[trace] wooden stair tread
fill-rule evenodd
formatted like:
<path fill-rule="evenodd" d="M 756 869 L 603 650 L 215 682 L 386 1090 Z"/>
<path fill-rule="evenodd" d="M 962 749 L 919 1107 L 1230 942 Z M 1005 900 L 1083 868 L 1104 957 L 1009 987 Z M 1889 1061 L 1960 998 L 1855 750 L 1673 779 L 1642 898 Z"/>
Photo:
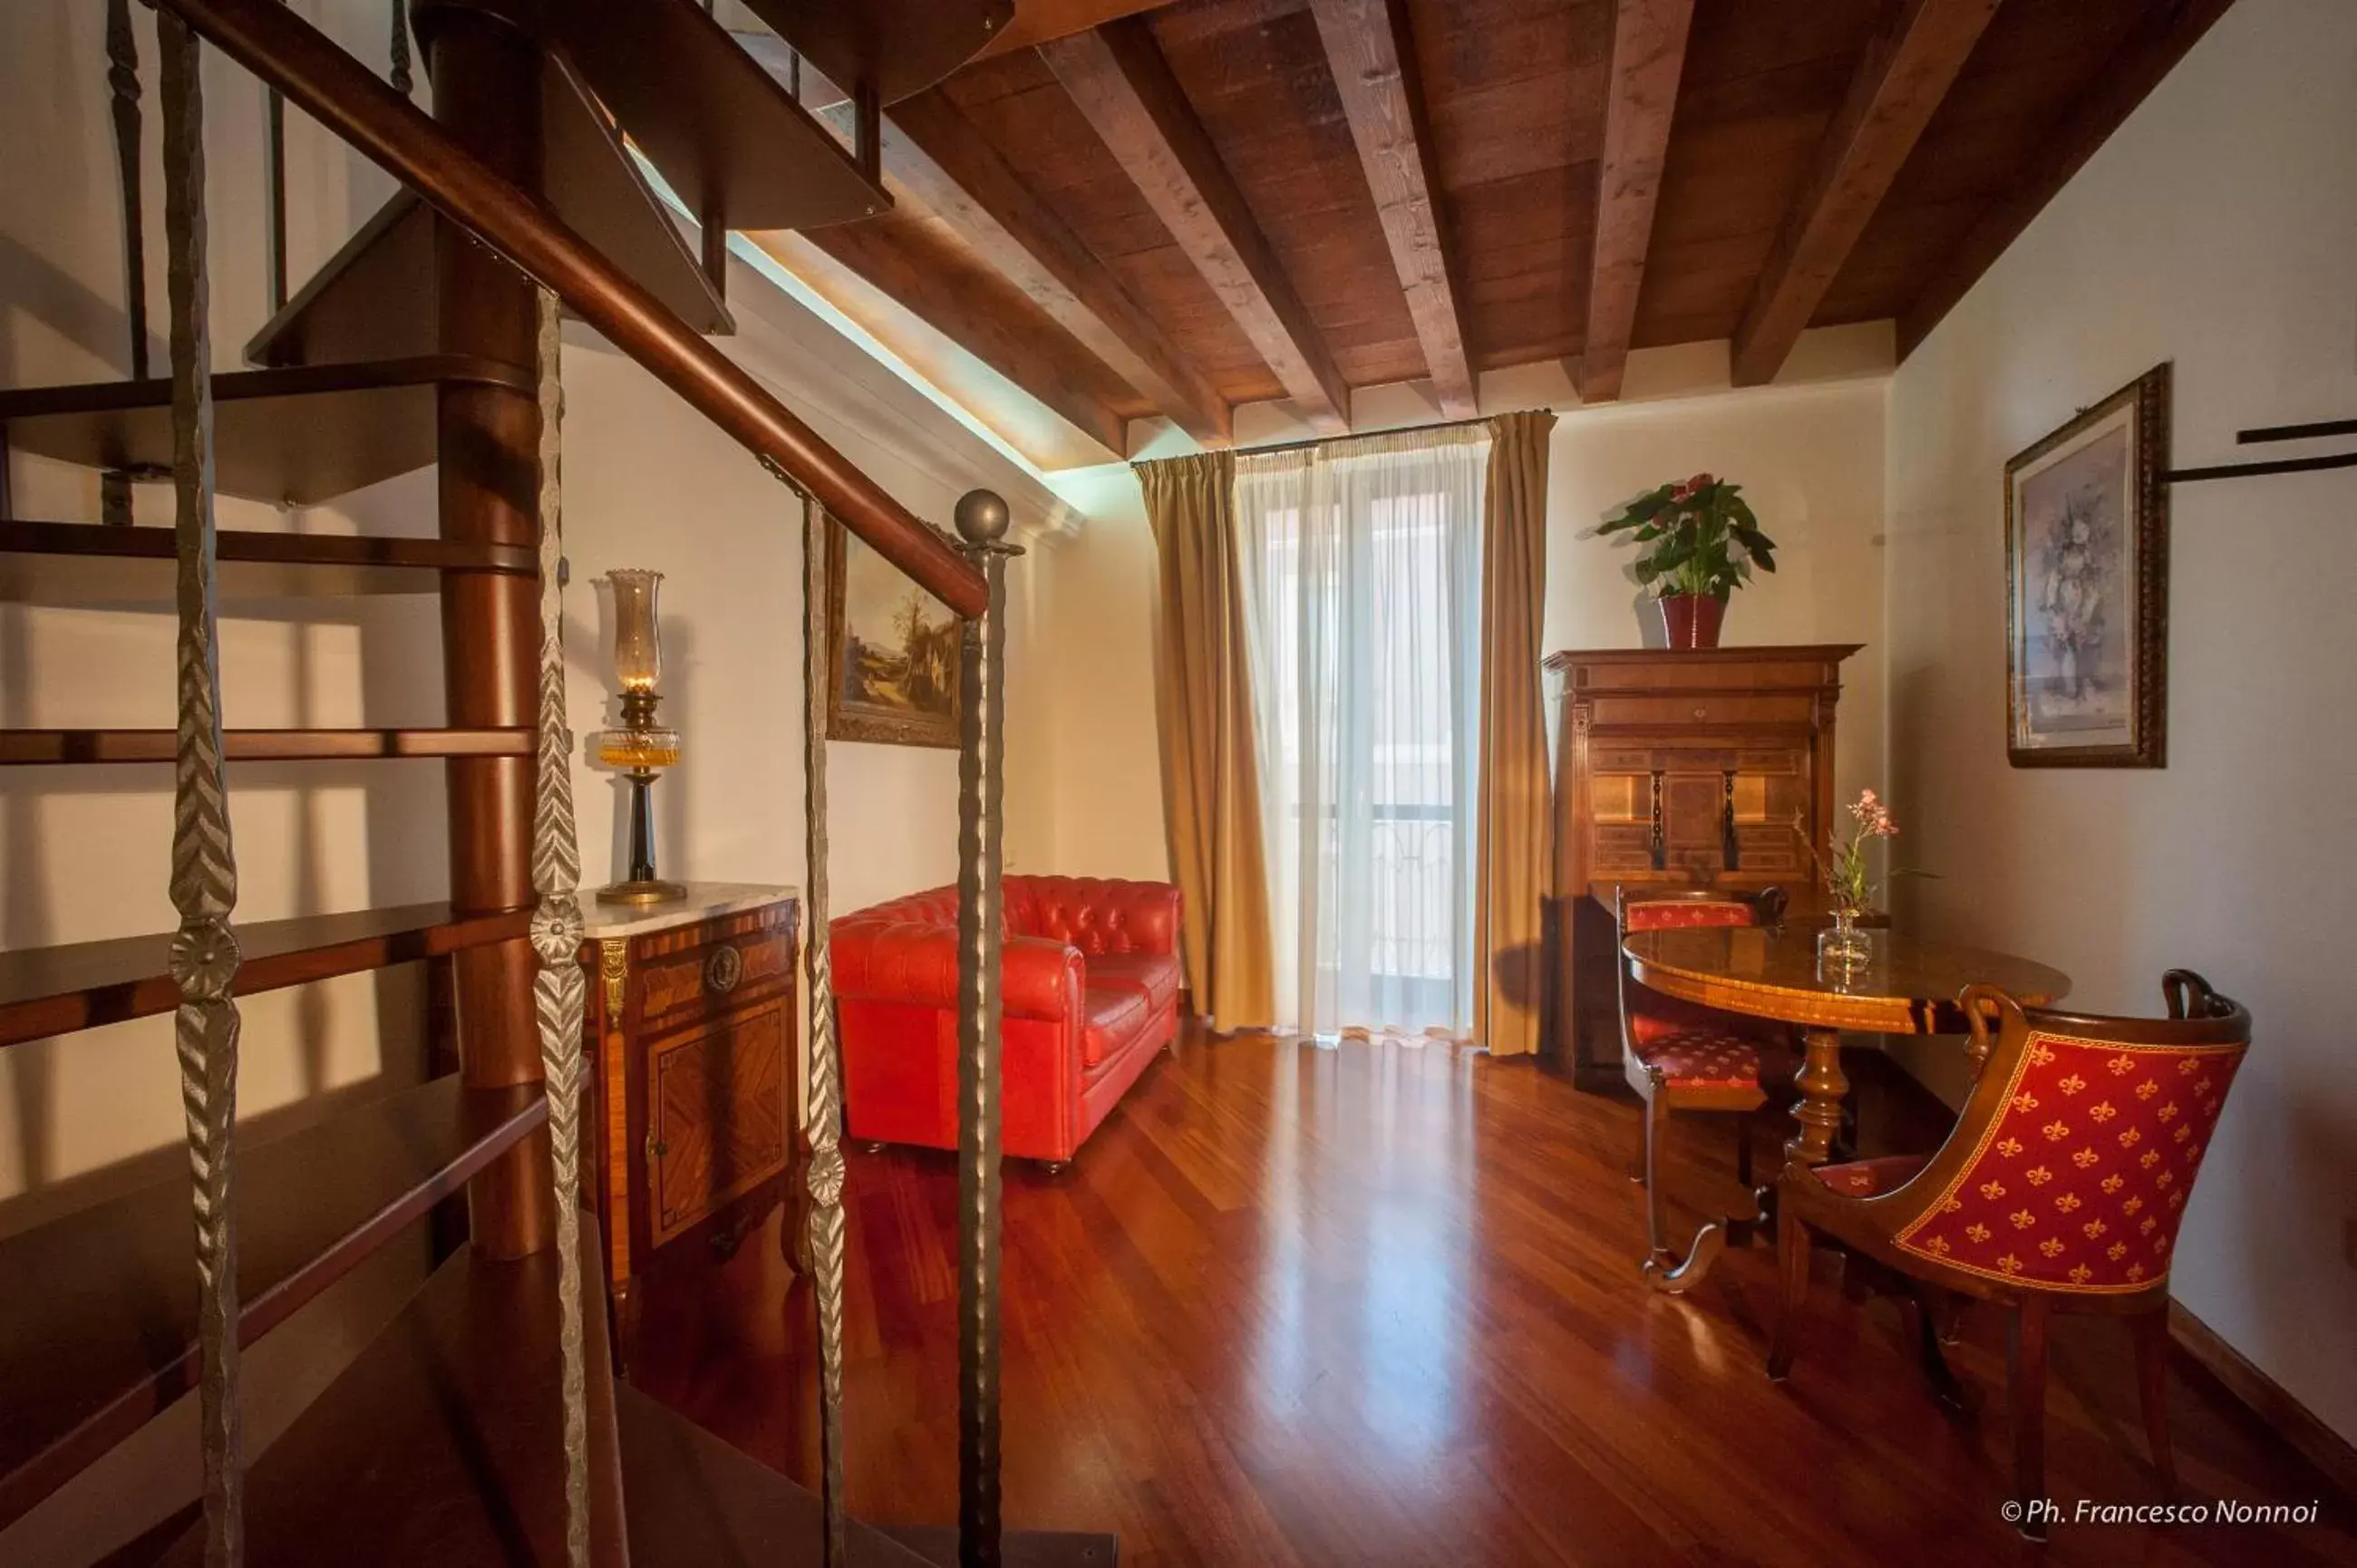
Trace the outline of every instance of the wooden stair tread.
<path fill-rule="evenodd" d="M 555 1249 L 509 1262 L 479 1258 L 468 1245 L 453 1253 L 399 1315 L 247 1470 L 245 1564 L 351 1568 L 496 1568 L 565 1563 L 565 1467 Z M 629 1562 L 596 1220 L 580 1214 L 591 1506 L 591 1562 L 615 1568 Z M 163 1562 L 200 1565 L 204 1556 L 200 1525 L 177 1542 Z"/>
<path fill-rule="evenodd" d="M 864 176 L 841 143 L 773 80 L 695 0 L 575 0 L 550 12 L 551 24 L 591 89 L 613 112 L 624 134 L 644 151 L 690 212 L 705 213 L 717 197 L 725 226 L 732 230 L 807 229 L 882 214 L 893 205 L 880 185 Z"/>
<path fill-rule="evenodd" d="M 537 743 L 534 730 L 513 728 L 385 728 L 224 730 L 224 756 L 231 761 L 317 761 L 470 756 L 532 756 Z M 110 729 L 0 729 L 0 765 L 167 763 L 174 759 L 177 734 L 169 730 Z"/>
<path fill-rule="evenodd" d="M 821 1506 L 814 1493 L 750 1457 L 625 1382 L 615 1392 L 632 1568 L 773 1568 L 822 1562 Z M 853 1521 L 849 1534 L 851 1568 L 925 1568 L 928 1561 L 878 1530 Z"/>
<path fill-rule="evenodd" d="M 188 1180 L 183 1175 L 0 1240 L 0 1528 L 16 1519 L 196 1384 L 196 1294 Z M 387 1096 L 303 1131 L 239 1148 L 241 1342 L 257 1339 L 547 1119 L 539 1086 L 469 1090 L 453 1076 Z"/>
<path fill-rule="evenodd" d="M 745 0 L 746 7 L 826 78 L 846 92 L 861 80 L 874 83 L 882 104 L 889 105 L 934 85 L 974 58 L 1008 26 L 1014 13 L 1013 0 L 866 0 L 866 4 L 846 5 L 840 0 Z"/>
<path fill-rule="evenodd" d="M 440 385 L 472 382 L 533 392 L 530 371 L 472 357 L 439 354 L 393 360 L 221 373 L 214 377 L 216 485 L 222 494 L 275 503 L 317 504 L 435 462 L 437 453 L 436 408 Z M 171 462 L 170 381 L 152 379 L 0 391 L 0 423 L 13 449 L 83 466 L 162 472 Z"/>
<path fill-rule="evenodd" d="M 237 925 L 235 931 L 242 960 L 234 988 L 240 995 L 410 961 L 529 935 L 530 909 L 467 914 L 436 902 Z M 168 972 L 170 932 L 0 952 L 0 1047 L 174 1010 L 179 996 Z"/>
<path fill-rule="evenodd" d="M 543 167 L 546 199 L 555 215 L 700 334 L 733 333 L 735 320 L 563 50 L 552 48 L 543 56 Z M 430 355 L 439 344 L 434 212 L 415 193 L 402 188 L 315 274 L 246 347 L 245 357 L 252 364 L 288 366 Z"/>
<path fill-rule="evenodd" d="M 438 592 L 445 572 L 457 570 L 535 575 L 536 553 L 529 547 L 382 536 L 301 534 L 231 530 L 216 535 L 217 587 L 222 602 L 290 597 Z M 169 526 L 112 527 L 87 523 L 0 521 L 0 601 L 49 605 L 171 602 L 176 590 L 175 533 Z"/>

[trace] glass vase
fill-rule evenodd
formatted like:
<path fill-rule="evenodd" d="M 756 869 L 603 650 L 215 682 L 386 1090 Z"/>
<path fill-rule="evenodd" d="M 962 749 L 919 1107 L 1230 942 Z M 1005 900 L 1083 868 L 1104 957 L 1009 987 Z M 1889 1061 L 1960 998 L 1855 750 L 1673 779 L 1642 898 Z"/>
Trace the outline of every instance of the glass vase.
<path fill-rule="evenodd" d="M 1861 925 L 1862 911 L 1836 909 L 1832 913 L 1831 923 L 1818 934 L 1816 940 L 1820 975 L 1848 979 L 1867 968 L 1873 957 L 1872 933 Z"/>

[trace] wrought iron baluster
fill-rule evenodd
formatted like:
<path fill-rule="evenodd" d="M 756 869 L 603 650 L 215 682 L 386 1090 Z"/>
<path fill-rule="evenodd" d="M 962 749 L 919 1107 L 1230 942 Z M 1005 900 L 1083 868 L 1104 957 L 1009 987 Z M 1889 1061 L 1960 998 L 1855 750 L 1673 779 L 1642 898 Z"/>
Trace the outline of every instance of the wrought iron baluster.
<path fill-rule="evenodd" d="M 125 303 L 130 348 L 130 373 L 134 380 L 145 380 L 149 373 L 149 349 L 145 295 L 141 163 L 142 120 L 136 39 L 131 26 L 129 0 L 108 0 L 106 32 L 111 113 L 117 157 L 124 230 Z"/>
<path fill-rule="evenodd" d="M 974 490 L 961 498 L 954 516 L 968 555 L 985 576 L 986 612 L 962 626 L 960 690 L 959 1058 L 959 1159 L 961 1203 L 959 1344 L 959 1558 L 962 1568 L 997 1568 L 1001 1559 L 1000 1425 L 1001 1112 L 1004 608 L 1006 560 L 1020 549 L 1004 542 L 1009 521 L 1006 501 L 987 490 Z"/>
<path fill-rule="evenodd" d="M 811 1203 L 807 1220 L 821 1364 L 820 1417 L 824 1564 L 841 1568 L 847 1563 L 843 1432 L 845 1228 L 839 1049 L 834 1028 L 829 944 L 826 706 L 828 645 L 828 516 L 803 492 L 803 654 L 805 682 L 805 897 L 809 935 L 805 949 L 811 1049 L 808 1117 L 811 1155 L 805 1177 Z"/>
<path fill-rule="evenodd" d="M 390 0 L 390 82 L 396 91 L 406 97 L 414 93 L 414 78 L 410 39 L 406 19 L 406 0 Z"/>
<path fill-rule="evenodd" d="M 576 897 L 579 861 L 570 770 L 572 736 L 566 721 L 561 576 L 561 318 L 555 295 L 542 289 L 537 297 L 541 653 L 533 870 L 537 903 L 531 935 L 539 964 L 533 993 L 548 1103 L 557 1243 L 568 1562 L 576 1568 L 587 1568 L 590 1560 L 587 1443 L 581 1263 L 578 1240 L 579 1116 L 587 981 L 577 961 L 585 931 Z"/>
<path fill-rule="evenodd" d="M 236 900 L 236 870 L 225 792 L 217 661 L 212 402 L 210 386 L 201 87 L 198 40 L 176 16 L 159 11 L 176 505 L 178 644 L 178 705 L 171 897 L 180 918 L 169 963 L 180 997 L 175 1026 L 192 1178 L 202 1369 L 199 1400 L 207 1568 L 235 1568 L 242 1556 L 234 1130 L 240 1016 L 231 994 L 240 956 L 229 919 Z"/>

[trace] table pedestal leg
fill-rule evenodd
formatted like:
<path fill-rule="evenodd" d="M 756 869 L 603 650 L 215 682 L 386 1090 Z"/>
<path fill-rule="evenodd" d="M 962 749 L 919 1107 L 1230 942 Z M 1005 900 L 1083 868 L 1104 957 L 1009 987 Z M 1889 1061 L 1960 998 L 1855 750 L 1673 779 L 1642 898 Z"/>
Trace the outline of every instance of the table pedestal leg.
<path fill-rule="evenodd" d="M 1803 1096 L 1792 1109 L 1799 1126 L 1795 1135 L 1786 1142 L 1785 1150 L 1789 1164 L 1813 1166 L 1825 1163 L 1842 1120 L 1842 1101 L 1849 1087 L 1840 1066 L 1838 1031 L 1814 1028 L 1803 1030 L 1804 1059 L 1795 1082 Z"/>

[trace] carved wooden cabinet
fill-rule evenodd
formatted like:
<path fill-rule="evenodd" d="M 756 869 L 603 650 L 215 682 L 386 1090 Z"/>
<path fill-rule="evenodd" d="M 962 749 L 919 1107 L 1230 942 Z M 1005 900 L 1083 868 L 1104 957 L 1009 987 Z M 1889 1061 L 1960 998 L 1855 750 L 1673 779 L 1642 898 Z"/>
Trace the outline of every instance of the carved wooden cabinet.
<path fill-rule="evenodd" d="M 660 1253 L 690 1268 L 727 1252 L 782 1198 L 790 1210 L 781 1240 L 794 1262 L 800 1142 L 795 1104 L 800 900 L 789 889 L 691 884 L 686 901 L 649 908 L 584 906 L 588 933 L 582 960 L 592 974 L 586 1043 L 591 1071 L 583 1107 L 583 1197 L 600 1219 L 619 1354 L 627 1369 L 635 1348 L 640 1283 Z"/>
<path fill-rule="evenodd" d="M 1549 1038 L 1584 1088 L 1620 1082 L 1612 896 L 1615 885 L 1719 886 L 1743 891 L 1781 886 L 1803 906 L 1811 901 L 1814 876 L 1806 843 L 1823 843 L 1832 818 L 1835 722 L 1840 665 L 1857 644 L 1684 650 L 1631 650 L 1557 652 L 1544 662 L 1559 684 L 1555 789 L 1553 893 L 1548 905 Z"/>

